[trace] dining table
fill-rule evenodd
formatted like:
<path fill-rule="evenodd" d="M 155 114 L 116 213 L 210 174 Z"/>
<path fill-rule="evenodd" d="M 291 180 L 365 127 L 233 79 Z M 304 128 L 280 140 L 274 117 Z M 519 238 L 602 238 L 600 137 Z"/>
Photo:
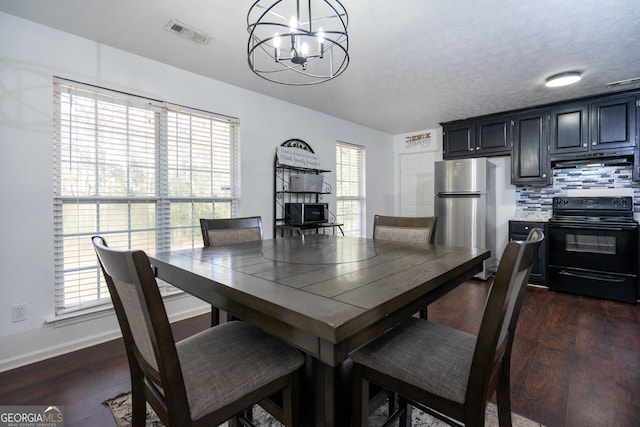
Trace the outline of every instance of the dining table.
<path fill-rule="evenodd" d="M 316 234 L 295 236 L 220 246 L 166 251 L 149 255 L 156 277 L 226 312 L 234 318 L 249 322 L 306 353 L 313 364 L 311 382 L 313 401 L 310 405 L 312 414 L 304 413 L 305 425 L 326 426 L 349 425 L 344 414 L 335 408 L 340 405 L 351 407 L 340 398 L 337 373 L 348 358 L 349 353 L 393 327 L 481 271 L 491 252 L 485 249 L 376 240 L 369 238 Z"/>

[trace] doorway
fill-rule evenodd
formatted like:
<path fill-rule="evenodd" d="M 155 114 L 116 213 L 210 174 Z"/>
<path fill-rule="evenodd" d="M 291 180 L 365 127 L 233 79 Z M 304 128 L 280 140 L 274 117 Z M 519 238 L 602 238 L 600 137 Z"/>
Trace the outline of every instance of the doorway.
<path fill-rule="evenodd" d="M 436 160 L 436 152 L 418 152 L 416 153 L 402 153 L 398 154 L 398 174 L 399 176 L 397 194 L 398 194 L 397 207 L 398 215 L 403 216 L 432 216 L 434 213 L 434 164 Z"/>

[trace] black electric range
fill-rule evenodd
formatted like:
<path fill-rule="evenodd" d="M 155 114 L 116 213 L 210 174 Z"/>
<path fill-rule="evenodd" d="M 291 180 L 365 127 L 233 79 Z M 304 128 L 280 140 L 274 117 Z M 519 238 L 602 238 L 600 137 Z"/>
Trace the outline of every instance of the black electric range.
<path fill-rule="evenodd" d="M 639 274 L 639 230 L 638 223 L 633 216 L 633 197 L 554 197 L 553 202 L 553 215 L 549 222 L 549 287 L 554 290 L 635 303 L 640 293 L 638 280 Z"/>

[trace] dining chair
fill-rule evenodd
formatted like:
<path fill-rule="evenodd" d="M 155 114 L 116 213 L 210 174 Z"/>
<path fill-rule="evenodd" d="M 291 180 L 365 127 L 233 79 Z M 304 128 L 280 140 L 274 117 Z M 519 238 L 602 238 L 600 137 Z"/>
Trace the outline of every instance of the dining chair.
<path fill-rule="evenodd" d="M 262 220 L 260 216 L 247 217 L 216 219 L 209 219 L 201 218 L 200 223 L 204 247 L 219 246 L 261 240 L 263 239 Z M 211 325 L 215 326 L 219 324 L 221 320 L 221 314 L 219 309 L 212 305 L 211 308 Z"/>
<path fill-rule="evenodd" d="M 149 260 L 145 252 L 138 250 L 111 250 L 101 236 L 93 236 L 92 242 L 111 296 L 122 333 L 130 369 L 132 389 L 132 427 L 143 427 L 146 420 L 146 401 L 150 404 L 164 425 L 169 427 L 208 426 L 218 425 L 229 419 L 234 426 L 236 422 L 250 422 L 246 413 L 253 405 L 263 403 L 265 408 L 285 425 L 299 426 L 299 376 L 304 357 L 299 351 L 265 333 L 253 325 L 240 321 L 225 323 L 196 334 L 176 343 Z M 267 398 L 281 392 L 282 402 L 277 408 Z"/>
<path fill-rule="evenodd" d="M 433 244 L 435 239 L 437 220 L 437 216 L 423 217 L 411 217 L 374 215 L 373 240 L 379 240 L 400 241 L 414 243 L 418 243 Z M 420 317 L 425 319 L 429 316 L 426 306 L 420 310 Z"/>
<path fill-rule="evenodd" d="M 435 232 L 437 224 L 437 217 L 433 216 L 427 217 L 392 216 L 374 215 L 373 240 L 399 241 L 412 243 L 425 244 L 433 244 L 435 237 Z M 375 406 L 386 401 L 389 405 L 389 413 L 395 409 L 396 399 L 395 394 L 391 393 L 387 390 L 375 387 L 371 390 L 369 406 L 375 409 Z M 428 310 L 426 306 L 419 310 L 419 316 L 425 320 L 428 316 Z"/>
<path fill-rule="evenodd" d="M 209 219 L 201 218 L 200 222 L 204 246 L 218 246 L 259 240 L 263 240 L 262 220 L 260 216 L 217 219 Z"/>
<path fill-rule="evenodd" d="M 435 235 L 435 231 L 437 224 L 437 217 L 433 216 L 427 217 L 412 217 L 390 216 L 375 215 L 374 220 L 373 239 L 383 240 L 400 241 L 415 243 L 434 243 Z"/>
<path fill-rule="evenodd" d="M 511 427 L 510 388 L 510 360 L 514 334 L 526 286 L 533 262 L 544 236 L 542 230 L 536 228 L 531 230 L 526 241 L 511 241 L 505 248 L 489 293 L 478 335 L 474 335 L 423 319 L 411 318 L 352 353 L 354 386 L 353 413 L 353 426 L 367 426 L 367 416 L 370 411 L 368 394 L 370 382 L 398 394 L 399 406 L 391 418 L 400 418 L 400 426 L 410 426 L 410 406 L 416 407 L 437 417 L 448 423 L 461 423 L 467 426 L 483 426 L 487 401 L 495 391 L 500 427 Z"/>

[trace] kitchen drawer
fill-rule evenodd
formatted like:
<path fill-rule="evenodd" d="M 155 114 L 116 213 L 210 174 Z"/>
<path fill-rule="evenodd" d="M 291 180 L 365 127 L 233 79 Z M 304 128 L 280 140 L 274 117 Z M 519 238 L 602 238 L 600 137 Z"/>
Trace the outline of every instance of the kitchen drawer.
<path fill-rule="evenodd" d="M 607 299 L 635 304 L 637 303 L 637 285 L 638 281 L 637 276 L 606 273 L 581 269 L 567 268 L 553 266 L 549 268 L 549 289 L 558 291 Z"/>
<path fill-rule="evenodd" d="M 531 229 L 535 228 L 539 228 L 544 231 L 546 227 L 547 222 L 541 222 L 519 221 L 509 221 L 509 231 L 510 235 L 513 234 L 523 235 L 527 236 L 531 230 Z"/>

